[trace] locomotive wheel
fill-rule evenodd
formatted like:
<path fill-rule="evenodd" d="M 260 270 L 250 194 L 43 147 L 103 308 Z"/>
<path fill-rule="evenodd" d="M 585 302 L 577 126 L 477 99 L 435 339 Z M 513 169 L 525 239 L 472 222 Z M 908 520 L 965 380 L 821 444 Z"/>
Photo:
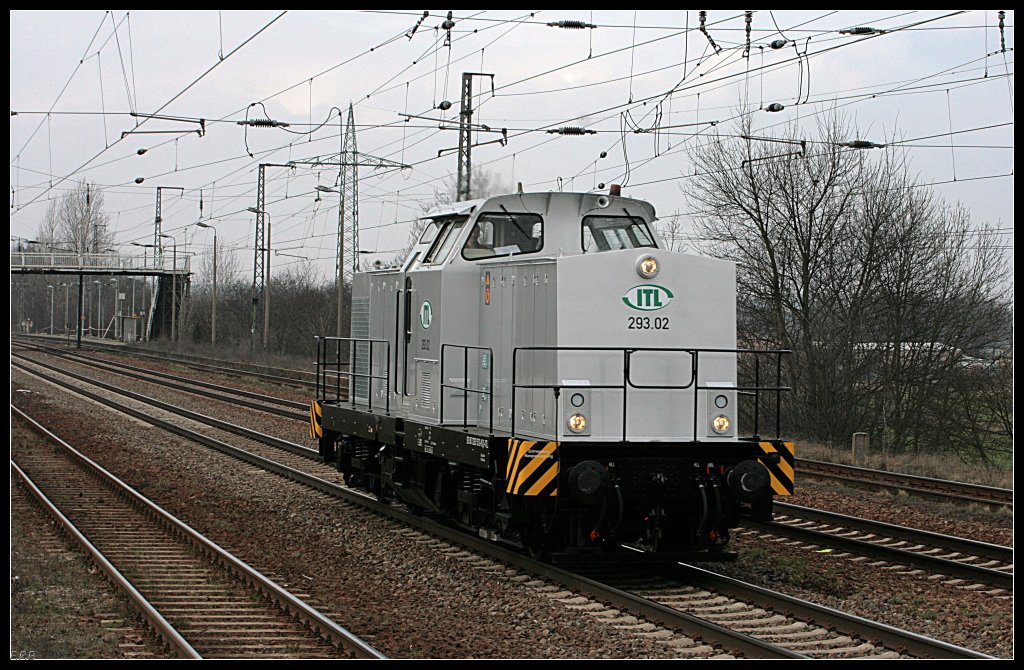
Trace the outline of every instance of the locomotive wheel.
<path fill-rule="evenodd" d="M 530 519 L 527 526 L 522 533 L 522 542 L 530 557 L 536 560 L 546 560 L 552 548 L 551 540 L 557 532 L 555 528 L 556 522 L 555 514 L 556 510 L 551 508 L 542 500 L 532 501 Z"/>
<path fill-rule="evenodd" d="M 528 554 L 531 559 L 539 561 L 543 561 L 547 559 L 549 550 L 550 549 L 542 543 L 538 545 L 530 544 L 525 545 Z"/>
<path fill-rule="evenodd" d="M 542 561 L 546 559 L 550 549 L 547 542 L 547 534 L 545 534 L 538 521 L 522 532 L 522 543 L 530 558 L 535 560 Z"/>

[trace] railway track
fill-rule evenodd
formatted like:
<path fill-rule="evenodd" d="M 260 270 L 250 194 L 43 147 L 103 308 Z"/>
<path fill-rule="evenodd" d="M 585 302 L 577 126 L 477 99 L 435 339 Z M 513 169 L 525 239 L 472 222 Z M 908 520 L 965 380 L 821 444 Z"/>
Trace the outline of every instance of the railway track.
<path fill-rule="evenodd" d="M 870 469 L 798 458 L 795 466 L 800 475 L 845 482 L 853 485 L 904 492 L 917 496 L 937 500 L 966 502 L 1001 507 L 1013 507 L 1013 490 L 984 486 L 961 482 L 937 479 Z"/>
<path fill-rule="evenodd" d="M 653 569 L 635 568 L 590 572 L 591 578 L 648 599 L 659 604 L 742 630 L 753 636 L 807 657 L 819 659 L 844 658 L 873 659 L 912 658 L 987 658 L 984 654 L 971 651 L 767 589 L 749 584 L 690 565 L 677 564 Z"/>
<path fill-rule="evenodd" d="M 511 564 L 534 575 L 541 575 L 559 585 L 581 591 L 588 595 L 555 590 L 555 594 L 563 596 L 567 607 L 585 607 L 594 617 L 606 613 L 611 617 L 627 611 L 622 625 L 657 626 L 650 634 L 673 635 L 669 642 L 685 645 L 689 639 L 694 645 L 680 649 L 684 656 L 687 649 L 696 649 L 709 642 L 722 653 L 761 658 L 854 656 L 858 655 L 891 657 L 898 656 L 897 650 L 910 647 L 906 645 L 880 649 L 873 644 L 865 648 L 866 640 L 874 639 L 872 632 L 849 638 L 853 644 L 827 632 L 824 626 L 797 620 L 789 620 L 777 611 L 767 614 L 768 626 L 780 634 L 789 628 L 806 636 L 797 646 L 802 651 L 794 651 L 767 639 L 759 639 L 749 634 L 742 624 L 750 625 L 752 620 L 741 616 L 738 630 L 720 623 L 656 602 L 650 598 L 628 592 L 549 565 L 533 562 L 490 541 L 465 536 L 427 518 L 409 514 L 395 506 L 370 499 L 322 476 L 334 469 L 325 465 L 306 462 L 297 468 L 270 461 L 264 457 L 222 443 L 215 448 L 305 484 L 319 491 L 351 501 L 425 532 L 440 535 L 444 542 L 459 543 L 502 563 Z M 976 657 L 973 652 L 934 642 L 924 657 Z M 130 414 L 154 423 L 158 423 L 133 410 Z M 728 604 L 726 608 L 750 607 L 737 602 Z M 207 444 L 211 438 L 197 437 L 197 441 Z M 754 607 L 771 612 L 771 607 Z M 642 622 L 630 616 L 643 616 Z M 672 631 L 683 631 L 681 637 Z"/>
<path fill-rule="evenodd" d="M 876 470 L 806 459 L 796 458 L 796 469 L 800 476 L 816 477 L 869 488 L 903 492 L 928 499 L 958 502 L 967 502 L 991 506 L 1013 508 L 1013 490 Z M 312 373 L 201 357 L 143 352 L 137 347 L 112 346 L 89 342 L 89 347 L 97 351 L 140 357 L 163 362 L 171 362 L 193 366 L 207 371 L 235 376 L 248 376 L 277 384 L 299 382 L 299 388 L 312 389 Z M 18 337 L 15 341 L 37 343 L 48 338 L 32 337 Z"/>
<path fill-rule="evenodd" d="M 1006 547 L 819 510 L 776 502 L 776 512 L 772 522 L 743 521 L 745 531 L 769 539 L 793 539 L 808 550 L 826 547 L 843 552 L 835 555 L 858 561 L 874 558 L 876 567 L 887 569 L 903 569 L 910 574 L 956 586 L 976 589 L 986 586 L 995 589 L 988 592 L 994 595 L 1001 595 L 1013 589 L 1013 548 Z"/>
<path fill-rule="evenodd" d="M 315 373 L 308 371 L 236 361 L 225 360 L 193 355 L 167 352 L 156 352 L 150 349 L 132 345 L 111 345 L 90 340 L 80 351 L 93 351 L 157 361 L 161 363 L 173 363 L 186 365 L 193 368 L 234 377 L 247 377 L 276 384 L 286 383 L 304 389 L 313 389 L 315 385 Z M 37 344 L 45 341 L 48 346 L 64 340 L 58 337 L 18 335 L 12 339 L 16 341 Z"/>
<path fill-rule="evenodd" d="M 767 524 L 748 522 L 745 526 L 762 535 L 794 538 L 810 546 L 829 546 L 839 548 L 858 560 L 871 558 L 896 566 L 902 565 L 930 573 L 933 579 L 945 578 L 956 586 L 962 579 L 972 584 L 983 584 L 1006 590 L 1012 589 L 1012 549 L 848 516 L 781 503 L 776 503 L 776 520 Z M 304 459 L 320 461 L 319 453 L 310 448 L 150 398 L 38 361 L 31 361 L 35 364 L 159 408 L 185 418 L 205 424 L 273 448 L 263 452 L 261 446 L 249 447 L 250 451 L 267 454 L 269 458 L 300 469 L 311 467 L 296 460 L 292 454 Z M 317 476 L 341 484 L 343 478 L 330 466 L 317 467 Z M 186 388 L 191 393 L 209 393 Z M 174 430 L 173 424 L 168 423 L 165 428 Z M 288 451 L 289 455 L 280 454 L 279 450 Z M 303 421 L 305 415 L 293 417 Z"/>
<path fill-rule="evenodd" d="M 169 514 L 12 406 L 12 413 L 48 440 L 51 448 L 14 448 L 13 470 L 39 504 L 73 537 L 144 615 L 159 636 L 182 658 L 383 658 L 376 650 Z"/>
<path fill-rule="evenodd" d="M 209 398 L 304 421 L 308 420 L 308 402 L 297 401 L 231 387 L 122 363 L 114 363 L 50 347 L 15 343 L 14 349 L 22 354 L 28 351 L 40 353 L 74 362 L 86 366 L 142 381 L 159 384 L 165 387 L 196 394 Z"/>

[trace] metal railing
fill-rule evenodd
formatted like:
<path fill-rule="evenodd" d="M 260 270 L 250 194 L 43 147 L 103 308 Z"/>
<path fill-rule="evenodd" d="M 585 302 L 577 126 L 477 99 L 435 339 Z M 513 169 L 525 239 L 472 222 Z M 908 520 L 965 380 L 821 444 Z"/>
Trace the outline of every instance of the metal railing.
<path fill-rule="evenodd" d="M 81 254 L 70 252 L 11 252 L 11 269 L 15 271 L 48 269 L 57 271 L 92 272 L 106 272 L 110 271 L 188 274 L 190 270 L 190 255 L 179 252 L 176 263 L 172 253 L 166 251 L 162 258 L 155 258 L 151 255 L 91 254 Z"/>
<path fill-rule="evenodd" d="M 693 388 L 693 441 L 698 443 L 697 426 L 699 391 L 736 391 L 738 395 L 754 397 L 754 427 L 752 439 L 760 439 L 760 415 L 761 393 L 775 393 L 776 438 L 781 437 L 781 393 L 793 388 L 781 385 L 782 368 L 781 355 L 791 354 L 791 350 L 711 349 L 703 348 L 584 347 L 529 346 L 513 348 L 511 420 L 511 429 L 515 434 L 515 402 L 517 389 L 549 389 L 553 391 L 556 405 L 563 388 L 581 388 L 576 384 L 517 384 L 519 351 L 613 352 L 621 352 L 623 357 L 622 383 L 616 384 L 587 384 L 585 388 L 619 390 L 622 394 L 622 443 L 627 441 L 628 389 L 649 390 L 672 390 L 679 391 Z M 647 385 L 634 383 L 630 376 L 631 356 L 638 352 L 674 352 L 690 356 L 690 378 L 685 384 L 667 385 Z M 711 386 L 699 384 L 699 356 L 703 354 L 752 354 L 755 361 L 755 382 L 753 386 Z M 776 377 L 774 386 L 760 386 L 760 356 L 776 356 Z"/>
<path fill-rule="evenodd" d="M 494 362 L 492 348 L 468 345 L 448 344 L 441 344 L 440 368 L 442 380 L 440 398 L 440 422 L 443 426 L 445 422 L 444 403 L 444 389 L 458 390 L 463 392 L 463 404 L 462 427 L 464 431 L 468 431 L 468 403 L 469 393 L 477 393 L 485 396 L 489 406 L 488 427 L 489 435 L 493 436 Z M 469 388 L 468 363 L 468 355 L 470 350 L 482 351 L 487 353 L 489 380 L 487 390 Z M 458 386 L 446 384 L 445 365 L 445 348 L 461 348 L 463 352 L 463 378 L 467 386 Z M 475 426 L 479 427 L 479 418 Z"/>
<path fill-rule="evenodd" d="M 353 379 L 369 379 L 366 397 L 366 407 L 370 410 L 374 409 L 373 396 L 373 380 L 383 381 L 385 414 L 390 415 L 390 399 L 391 391 L 394 387 L 391 378 L 390 351 L 390 343 L 384 339 L 315 336 L 317 347 L 316 374 L 316 398 L 324 401 L 333 400 L 326 395 L 333 388 L 334 393 L 333 402 L 338 403 L 342 402 L 341 389 L 341 378 L 346 377 L 347 400 L 355 408 L 358 400 Z M 384 367 L 384 375 L 372 375 L 374 361 L 373 354 L 375 345 L 384 344 L 384 355 L 382 359 Z M 360 344 L 367 344 L 367 372 L 355 372 L 355 358 Z M 342 346 L 350 342 L 349 350 L 345 358 L 348 369 L 343 369 Z M 333 343 L 333 356 L 329 356 L 329 349 Z"/>

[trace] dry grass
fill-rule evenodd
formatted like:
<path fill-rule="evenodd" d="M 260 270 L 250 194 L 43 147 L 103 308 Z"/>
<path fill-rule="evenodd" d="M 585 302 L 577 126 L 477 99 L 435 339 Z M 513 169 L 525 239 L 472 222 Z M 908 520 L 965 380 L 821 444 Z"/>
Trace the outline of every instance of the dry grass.
<path fill-rule="evenodd" d="M 931 454 L 887 454 L 871 451 L 868 455 L 864 466 L 869 468 L 1009 489 L 1013 489 L 1013 475 L 1012 468 L 989 467 L 966 464 L 955 455 Z M 851 447 L 833 448 L 818 443 L 797 441 L 797 457 L 849 465 L 854 465 Z"/>

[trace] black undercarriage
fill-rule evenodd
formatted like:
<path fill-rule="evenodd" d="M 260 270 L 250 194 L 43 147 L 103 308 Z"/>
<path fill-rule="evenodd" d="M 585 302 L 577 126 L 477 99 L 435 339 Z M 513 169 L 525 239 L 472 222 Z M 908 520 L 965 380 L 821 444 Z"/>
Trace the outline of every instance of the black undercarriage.
<path fill-rule="evenodd" d="M 772 492 L 756 441 L 721 443 L 648 443 L 542 442 L 430 425 L 324 403 L 320 453 L 325 461 L 335 463 L 348 485 L 373 493 L 380 498 L 400 500 L 418 511 L 433 513 L 478 535 L 522 547 L 534 556 L 557 560 L 602 559 L 625 554 L 638 559 L 721 561 L 736 558 L 729 548 L 729 530 L 737 526 L 741 516 L 771 519 Z"/>

